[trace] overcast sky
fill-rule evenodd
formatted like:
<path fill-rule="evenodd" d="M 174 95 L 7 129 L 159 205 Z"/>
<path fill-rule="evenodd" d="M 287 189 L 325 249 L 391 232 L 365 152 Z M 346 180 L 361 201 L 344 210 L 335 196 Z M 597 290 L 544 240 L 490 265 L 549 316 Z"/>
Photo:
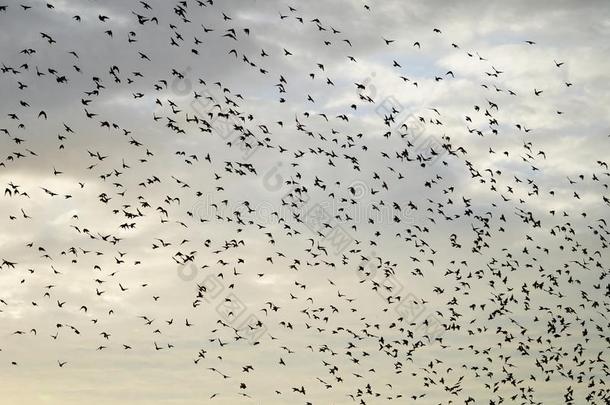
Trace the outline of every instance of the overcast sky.
<path fill-rule="evenodd" d="M 0 395 L 7 404 L 238 404 L 463 403 L 472 397 L 478 403 L 607 403 L 608 297 L 608 158 L 610 150 L 610 6 L 604 1 L 417 2 L 344 0 L 299 2 L 250 0 L 192 1 L 8 0 L 0 10 L 0 192 Z"/>

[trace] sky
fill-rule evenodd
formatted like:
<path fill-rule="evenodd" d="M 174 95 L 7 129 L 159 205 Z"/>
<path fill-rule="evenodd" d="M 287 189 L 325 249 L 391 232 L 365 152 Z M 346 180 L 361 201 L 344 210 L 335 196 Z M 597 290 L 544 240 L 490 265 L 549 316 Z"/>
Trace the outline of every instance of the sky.
<path fill-rule="evenodd" d="M 300 2 L 271 0 L 191 1 L 7 0 L 0 4 L 0 222 L 0 394 L 6 404 L 313 404 L 608 403 L 608 236 L 610 124 L 610 41 L 610 6 L 602 1 L 423 2 L 341 0 Z"/>

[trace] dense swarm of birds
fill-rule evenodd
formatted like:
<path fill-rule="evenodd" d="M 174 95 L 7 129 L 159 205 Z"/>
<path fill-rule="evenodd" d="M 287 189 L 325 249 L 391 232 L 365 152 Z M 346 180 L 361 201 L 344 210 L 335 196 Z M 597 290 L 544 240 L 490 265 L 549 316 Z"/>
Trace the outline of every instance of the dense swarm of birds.
<path fill-rule="evenodd" d="M 1 122 L 2 230 L 20 244 L 2 242 L 0 274 L 0 363 L 5 371 L 43 366 L 64 369 L 93 366 L 103 357 L 119 352 L 127 362 L 136 353 L 154 358 L 158 365 L 179 361 L 209 383 L 206 402 L 282 403 L 579 404 L 609 404 L 607 353 L 609 341 L 608 183 L 610 175 L 603 144 L 597 157 L 574 167 L 553 168 L 553 157 L 539 136 L 569 121 L 569 111 L 558 110 L 557 101 L 578 87 L 560 74 L 565 64 L 536 53 L 537 42 L 525 39 L 517 45 L 531 49 L 532 63 L 553 65 L 558 74 L 548 87 L 511 86 L 510 66 L 500 67 L 474 49 L 465 49 L 434 25 L 426 38 L 386 37 L 384 31 L 352 33 L 287 4 L 260 18 L 286 36 L 258 33 L 251 16 L 225 10 L 223 1 L 126 1 L 98 13 L 98 4 L 68 7 L 62 2 L 11 2 L 0 7 L 0 24 L 21 20 L 23 39 L 10 40 L 13 53 L 1 55 L 4 115 Z M 460 82 L 466 73 L 478 75 L 477 88 L 454 90 L 472 94 L 471 104 L 427 105 L 404 117 L 404 108 L 383 95 L 365 67 L 369 49 L 360 49 L 362 36 L 374 37 L 396 99 L 419 98 Z M 418 52 L 434 46 L 461 62 L 449 71 L 418 70 Z M 513 107 L 530 100 L 555 117 L 536 129 L 533 116 Z M 80 35 L 97 37 L 95 47 L 72 48 Z M 320 52 L 311 54 L 292 45 L 296 34 Z M 17 347 L 46 347 L 43 357 L 30 357 Z M 363 20 L 376 11 L 372 4 L 358 4 Z M 344 72 L 361 69 L 364 79 L 354 82 Z M 413 49 L 407 58 L 394 50 L 402 43 Z M 36 17 L 49 24 L 28 23 Z"/>

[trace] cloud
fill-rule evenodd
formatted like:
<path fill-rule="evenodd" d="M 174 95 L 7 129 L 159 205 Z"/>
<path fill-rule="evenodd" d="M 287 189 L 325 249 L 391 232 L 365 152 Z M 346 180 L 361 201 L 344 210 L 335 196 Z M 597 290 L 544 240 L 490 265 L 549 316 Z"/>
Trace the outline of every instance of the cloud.
<path fill-rule="evenodd" d="M 0 181 L 10 192 L 1 198 L 0 258 L 18 265 L 2 267 L 0 360 L 8 370 L 0 390 L 9 403 L 79 403 L 94 397 L 98 403 L 198 403 L 219 392 L 216 403 L 250 403 L 239 391 L 267 404 L 301 400 L 339 403 L 369 388 L 380 396 L 364 395 L 366 403 L 393 403 L 424 392 L 423 404 L 447 400 L 435 372 L 449 385 L 463 381 L 459 399 L 494 400 L 533 386 L 532 401 L 559 402 L 570 384 L 580 401 L 593 390 L 578 382 L 544 378 L 557 370 L 536 368 L 535 358 L 582 344 L 587 352 L 579 357 L 591 370 L 574 364 L 574 371 L 597 380 L 603 371 L 594 359 L 605 343 L 596 331 L 605 321 L 591 302 L 604 303 L 602 275 L 605 269 L 607 173 L 608 113 L 607 46 L 601 39 L 607 32 L 610 9 L 602 2 L 426 2 L 405 4 L 397 1 L 370 4 L 348 1 L 289 5 L 279 1 L 239 1 L 219 4 L 157 1 L 104 3 L 56 0 L 52 9 L 41 3 L 27 10 L 12 2 L 0 16 L 3 28 L 0 121 Z M 250 315 L 266 328 L 257 345 L 238 337 L 249 329 L 237 327 Z M 216 301 L 197 296 L 205 280 L 216 280 L 224 286 Z M 221 312 L 229 292 L 244 312 L 235 324 Z M 404 296 L 426 301 L 421 312 L 400 312 L 396 305 Z M 437 345 L 428 321 L 451 325 Z M 322 208 L 324 220 L 316 226 L 311 208 Z M 507 364 L 519 388 L 508 387 Z M 381 257 L 381 267 L 365 262 L 364 257 Z M 49 44 L 39 33 L 48 33 L 57 43 Z M 255 372 L 243 373 L 245 364 L 254 364 Z M 564 357 L 556 365 L 573 369 Z M 292 390 L 304 385 L 306 398 Z M 484 385 L 501 387 L 494 395 Z M 150 20 L 139 25 L 136 13 Z M 576 337 L 586 329 L 589 341 Z"/>

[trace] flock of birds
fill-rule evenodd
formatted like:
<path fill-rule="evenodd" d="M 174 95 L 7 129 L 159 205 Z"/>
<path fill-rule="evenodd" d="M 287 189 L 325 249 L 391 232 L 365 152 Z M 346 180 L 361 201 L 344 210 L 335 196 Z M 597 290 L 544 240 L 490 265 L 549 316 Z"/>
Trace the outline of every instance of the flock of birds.
<path fill-rule="evenodd" d="M 3 369 L 35 367 L 34 359 L 7 349 L 22 344 L 34 353 L 39 341 L 51 341 L 58 352 L 49 366 L 64 370 L 87 363 L 89 356 L 70 356 L 69 348 L 86 345 L 92 356 L 115 352 L 169 357 L 178 350 L 191 350 L 186 364 L 211 383 L 206 403 L 225 399 L 231 403 L 394 403 L 475 404 L 610 403 L 607 357 L 609 343 L 608 214 L 610 173 L 603 151 L 565 178 L 550 164 L 556 156 L 538 142 L 543 128 L 506 114 L 514 103 L 535 101 L 548 105 L 555 121 L 569 120 L 569 111 L 557 110 L 547 92 L 569 93 L 578 83 L 557 79 L 550 88 L 515 89 L 503 82 L 507 71 L 479 53 L 451 42 L 441 28 L 430 27 L 431 40 L 392 38 L 368 32 L 385 57 L 382 62 L 397 83 L 395 94 L 419 95 L 449 86 L 464 75 L 459 66 L 426 76 L 407 73 L 425 47 L 442 46 L 480 71 L 473 105 L 462 105 L 457 117 L 432 104 L 405 119 L 397 104 L 378 111 L 388 101 L 365 80 L 349 81 L 342 72 L 360 69 L 368 51 L 359 51 L 359 38 L 295 6 L 282 6 L 264 22 L 287 34 L 265 39 L 250 20 L 212 0 L 127 1 L 104 13 L 83 5 L 83 16 L 61 3 L 33 1 L 0 6 L 0 24 L 19 19 L 30 35 L 9 45 L 0 69 L 5 113 L 0 124 L 3 232 L 24 243 L 0 250 L 0 363 Z M 290 45 L 291 32 L 299 32 L 319 56 Z M 406 62 L 394 49 L 407 41 L 414 55 Z M 188 298 L 171 296 L 174 284 L 188 289 Z M 95 36 L 96 51 L 74 34 Z M 339 102 L 325 103 L 323 94 L 340 91 Z M 259 201 L 271 201 L 273 208 L 263 219 Z M 541 58 L 536 63 L 550 63 L 560 73 L 565 63 Z M 374 14 L 375 6 L 361 5 L 362 19 Z M 537 43 L 526 39 L 518 45 L 535 50 Z M 35 16 L 49 25 L 28 23 Z M 437 133 L 437 142 L 421 143 Z M 272 191 L 268 178 L 278 179 Z M 242 79 L 244 91 L 234 91 Z M 119 317 L 129 326 L 116 326 Z"/>

